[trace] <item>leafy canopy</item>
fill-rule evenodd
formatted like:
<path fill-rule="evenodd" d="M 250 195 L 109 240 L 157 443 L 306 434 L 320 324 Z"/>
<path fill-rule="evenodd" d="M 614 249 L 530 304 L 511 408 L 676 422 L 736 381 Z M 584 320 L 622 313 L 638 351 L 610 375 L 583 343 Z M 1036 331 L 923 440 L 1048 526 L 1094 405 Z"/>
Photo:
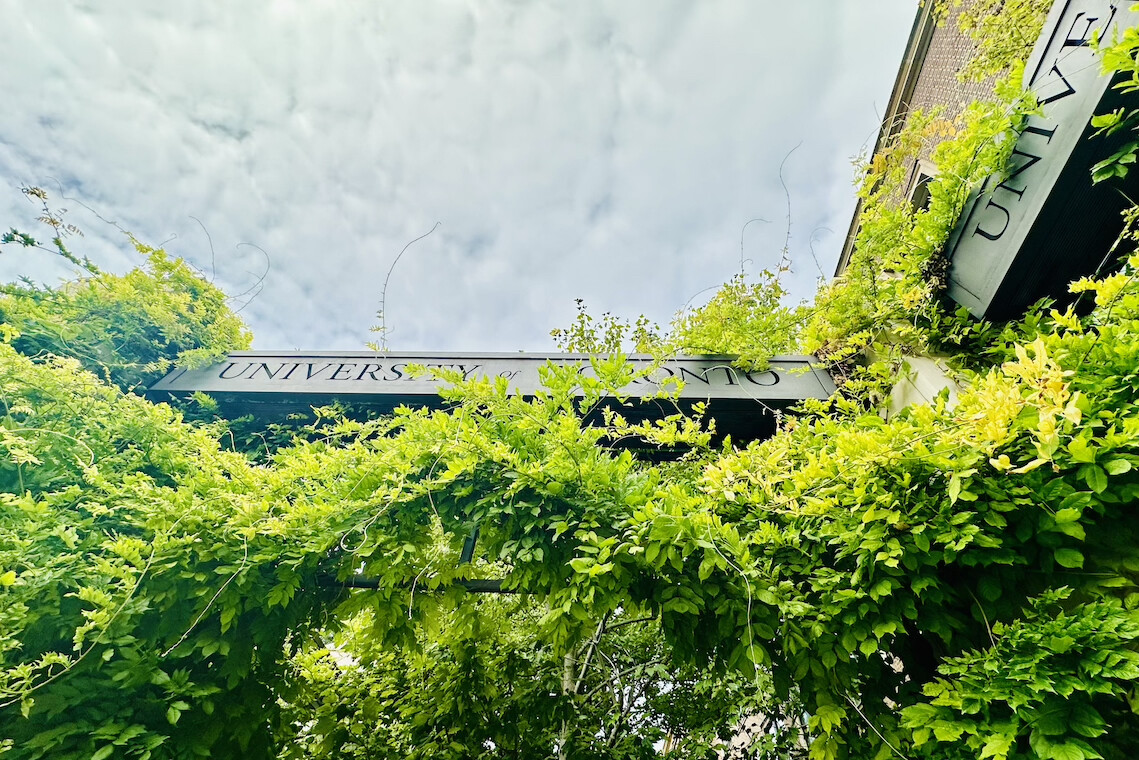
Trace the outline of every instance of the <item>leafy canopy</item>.
<path fill-rule="evenodd" d="M 803 336 L 833 357 L 850 358 L 912 324 L 907 341 L 962 347 L 962 393 L 882 419 L 870 393 L 808 408 L 768 441 L 715 451 L 699 421 L 677 415 L 635 431 L 651 443 L 690 448 L 677 462 L 646 462 L 611 444 L 634 431 L 618 412 L 633 371 L 619 356 L 593 359 L 596 379 L 568 367 L 547 369 L 544 392 L 529 400 L 509 396 L 505 383 L 448 376 L 450 412 L 403 409 L 388 418 L 361 422 L 321 410 L 315 425 L 255 456 L 237 450 L 223 425 L 188 422 L 181 411 L 130 392 L 170 361 L 245 346 L 246 334 L 217 292 L 182 264 L 146 248 L 147 268 L 113 277 L 90 267 L 77 283 L 53 290 L 26 285 L 4 291 L 0 366 L 0 755 L 12 758 L 574 757 L 597 758 L 744 756 L 834 758 L 1130 758 L 1139 750 L 1135 708 L 1139 671 L 1139 529 L 1131 510 L 1139 497 L 1139 259 L 1072 287 L 1095 304 L 1088 313 L 1041 309 L 1015 324 L 993 328 L 960 322 L 936 300 L 936 251 L 970 178 L 1000 163 L 998 134 L 1017 119 L 1019 95 L 1000 108 L 978 105 L 959 124 L 921 115 L 863 189 L 868 216 L 855 273 L 823 292 Z M 890 213 L 888 187 L 906 143 L 953 131 L 941 161 L 960 168 L 933 187 L 930 210 Z M 740 282 L 704 313 L 725 321 L 721 351 L 789 329 L 782 315 L 750 315 L 745 306 L 779 303 Z M 613 347 L 630 333 L 651 343 L 649 327 L 584 316 L 564 339 Z M 714 342 L 713 321 L 695 318 L 681 334 Z M 1139 211 L 1132 211 L 1118 246 L 1134 251 Z M 470 591 L 489 578 L 510 594 L 486 597 Z M 618 405 L 591 426 L 582 417 L 601 403 Z M 35 245 L 15 231 L 5 244 Z"/>

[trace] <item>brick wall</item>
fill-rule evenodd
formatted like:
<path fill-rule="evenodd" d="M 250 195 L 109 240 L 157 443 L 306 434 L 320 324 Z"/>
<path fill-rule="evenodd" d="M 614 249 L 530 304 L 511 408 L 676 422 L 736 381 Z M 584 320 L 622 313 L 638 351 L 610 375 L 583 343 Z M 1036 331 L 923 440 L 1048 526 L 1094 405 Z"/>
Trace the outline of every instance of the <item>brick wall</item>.
<path fill-rule="evenodd" d="M 960 83 L 956 77 L 957 70 L 968 61 L 974 50 L 974 44 L 958 30 L 956 18 L 960 9 L 954 9 L 949 16 L 934 32 L 927 54 L 911 99 L 911 109 L 926 109 L 935 105 L 946 105 L 948 115 L 957 115 L 968 102 L 990 98 L 993 93 L 993 81 L 989 80 L 979 83 Z"/>
<path fill-rule="evenodd" d="M 957 79 L 956 73 L 972 56 L 975 46 L 958 28 L 957 19 L 960 9 L 954 7 L 940 26 L 934 30 L 925 59 L 910 98 L 908 111 L 929 109 L 936 106 L 945 106 L 944 117 L 951 119 L 960 114 L 969 102 L 990 99 L 994 93 L 994 80 L 963 83 Z M 921 159 L 928 161 L 935 145 L 931 144 L 922 151 Z M 912 162 L 909 173 L 911 187 L 916 178 L 916 162 Z"/>
<path fill-rule="evenodd" d="M 955 74 L 970 58 L 974 50 L 974 44 L 959 31 L 957 24 L 960 8 L 952 8 L 939 26 L 932 25 L 931 6 L 925 5 L 918 10 L 913 31 L 898 76 L 876 148 L 888 143 L 904 125 L 912 111 L 929 109 L 935 106 L 944 106 L 943 117 L 952 119 L 959 115 L 968 103 L 978 100 L 990 100 L 994 94 L 994 81 L 961 83 Z M 896 201 L 903 202 L 910 198 L 921 173 L 931 174 L 936 172 L 930 158 L 936 144 L 926 145 L 917 159 L 910 161 L 907 167 L 907 183 L 898 190 Z M 836 271 L 841 274 L 850 258 L 859 226 L 860 202 L 852 219 Z M 966 6 L 973 0 L 965 0 Z"/>

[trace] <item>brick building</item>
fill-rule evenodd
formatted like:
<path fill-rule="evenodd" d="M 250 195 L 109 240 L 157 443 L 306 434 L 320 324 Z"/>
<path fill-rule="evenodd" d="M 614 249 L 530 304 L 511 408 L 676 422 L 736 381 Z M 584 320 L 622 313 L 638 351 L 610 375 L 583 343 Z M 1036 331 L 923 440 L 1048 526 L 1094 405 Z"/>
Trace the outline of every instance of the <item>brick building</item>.
<path fill-rule="evenodd" d="M 1025 117 L 1014 137 L 1007 170 L 974 186 L 943 248 L 948 265 L 946 295 L 978 317 L 1001 321 L 1018 317 L 1029 306 L 1045 296 L 1061 304 L 1072 301 L 1069 283 L 1119 263 L 1105 258 L 1124 226 L 1121 214 L 1139 195 L 1139 172 L 1130 172 L 1117 181 L 1093 183 L 1092 168 L 1120 151 L 1132 136 L 1127 130 L 1105 138 L 1090 123 L 1094 115 L 1136 108 L 1136 94 L 1118 86 L 1128 80 L 1126 72 L 1104 76 L 1094 41 L 1117 39 L 1123 30 L 1139 26 L 1139 8 L 1111 0 L 1057 0 L 1051 4 L 1037 36 L 1022 41 L 1031 47 L 1023 72 L 1022 85 L 1037 96 L 1037 109 Z M 959 5 L 939 22 L 936 7 L 946 5 L 929 1 L 918 11 L 873 153 L 887 150 L 916 111 L 941 107 L 944 120 L 955 120 L 970 103 L 994 99 L 995 78 L 980 82 L 960 82 L 956 73 L 973 62 L 978 52 L 958 24 Z M 939 172 L 930 159 L 938 144 L 932 140 L 903 166 L 904 178 L 894 200 L 925 209 L 929 200 L 929 182 Z M 851 260 L 864 209 L 857 205 L 835 273 L 842 274 Z"/>
<path fill-rule="evenodd" d="M 991 98 L 995 82 L 991 79 L 980 82 L 960 82 L 956 74 L 971 58 L 975 49 L 973 42 L 960 31 L 957 21 L 961 8 L 951 8 L 945 18 L 938 21 L 934 2 L 926 2 L 918 10 L 873 150 L 875 154 L 902 130 L 909 114 L 916 110 L 928 110 L 937 106 L 943 107 L 945 117 L 951 119 L 959 115 L 969 102 Z M 935 145 L 928 145 L 918 159 L 910 161 L 906 195 L 920 206 L 926 201 L 925 185 L 937 170 L 928 157 Z M 849 261 L 858 229 L 862 202 L 860 198 L 855 210 L 836 269 L 836 275 L 842 273 Z"/>

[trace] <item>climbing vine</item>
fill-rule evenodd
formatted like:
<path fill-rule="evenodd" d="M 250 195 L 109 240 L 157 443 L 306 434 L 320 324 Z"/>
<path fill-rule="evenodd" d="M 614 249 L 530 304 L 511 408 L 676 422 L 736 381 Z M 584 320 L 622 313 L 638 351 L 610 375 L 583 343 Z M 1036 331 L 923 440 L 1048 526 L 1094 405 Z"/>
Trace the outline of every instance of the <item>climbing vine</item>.
<path fill-rule="evenodd" d="M 47 288 L 28 281 L 0 286 L 0 329 L 20 352 L 30 356 L 61 355 L 78 359 L 84 366 L 124 389 L 143 387 L 163 376 L 176 363 L 191 367 L 207 364 L 234 350 L 247 349 L 252 336 L 228 306 L 225 293 L 191 269 L 185 261 L 169 257 L 165 251 L 128 238 L 141 264 L 123 276 L 101 270 L 91 259 L 77 257 L 68 247 L 68 239 L 82 234 L 76 226 L 66 222 L 61 212 L 51 209 L 47 193 L 39 188 L 24 188 L 25 194 L 44 204 L 40 220 L 51 233 L 51 243 L 42 243 L 32 235 L 12 230 L 0 236 L 0 250 L 9 255 L 47 254 L 61 257 L 79 269 L 84 275 L 58 288 Z"/>
<path fill-rule="evenodd" d="M 1002 75 L 1013 62 L 1025 60 L 1036 42 L 1053 1 L 1049 0 L 935 0 L 933 13 L 944 22 L 951 14 L 957 27 L 976 46 L 970 60 L 957 72 L 958 79 L 965 81 L 981 81 L 990 77 Z"/>
<path fill-rule="evenodd" d="M 677 413 L 654 425 L 626 421 L 621 391 L 636 375 L 619 351 L 628 340 L 653 350 L 670 341 L 650 325 L 582 314 L 559 338 L 572 348 L 617 353 L 591 359 L 593 372 L 550 366 L 534 399 L 511 396 L 505 383 L 444 373 L 448 411 L 404 410 L 366 422 L 321 409 L 310 427 L 251 453 L 223 429 L 131 392 L 170 363 L 245 346 L 248 335 L 215 288 L 160 251 L 141 247 L 145 267 L 120 277 L 87 263 L 80 281 L 56 290 L 14 285 L 3 292 L 0 344 L 0 756 L 12 758 L 647 757 L 973 758 L 1126 759 L 1139 753 L 1139 529 L 1131 510 L 1139 498 L 1139 211 L 1130 212 L 1119 245 L 1121 269 L 1073 284 L 1088 309 L 1040 309 L 1007 326 L 973 326 L 938 302 L 938 250 L 973 178 L 1000 166 L 1008 146 L 997 139 L 1033 106 L 1009 85 L 1000 104 L 975 104 L 958 121 L 922 113 L 869 169 L 859 243 L 849 277 L 827 288 L 808 311 L 783 310 L 778 278 L 731 282 L 705 310 L 680 321 L 679 341 L 724 352 L 782 334 L 838 359 L 893 342 L 969 346 L 960 393 L 884 418 L 868 403 L 833 401 L 786 421 L 773 438 L 741 448 L 713 448 L 704 421 Z M 892 208 L 902 160 L 929 139 L 943 138 L 929 209 Z M 641 460 L 614 444 L 634 433 L 645 443 L 687 451 L 672 461 Z M 13 230 L 2 242 L 30 251 L 35 239 Z"/>

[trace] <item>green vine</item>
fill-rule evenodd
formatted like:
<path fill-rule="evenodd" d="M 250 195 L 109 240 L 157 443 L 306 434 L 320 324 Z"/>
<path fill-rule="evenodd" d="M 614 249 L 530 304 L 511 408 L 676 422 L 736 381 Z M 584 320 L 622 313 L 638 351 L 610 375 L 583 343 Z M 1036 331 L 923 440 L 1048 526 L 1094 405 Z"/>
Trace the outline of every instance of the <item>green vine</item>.
<path fill-rule="evenodd" d="M 968 323 L 940 304 L 935 274 L 946 233 L 973 180 L 1000 166 L 1011 141 L 1001 139 L 1030 106 L 1009 85 L 998 104 L 975 104 L 957 122 L 921 113 L 871 166 L 862 190 L 865 217 L 849 275 L 802 312 L 783 308 L 778 273 L 732 283 L 673 330 L 679 343 L 715 350 L 778 348 L 795 336 L 837 360 L 869 348 L 954 346 L 966 351 L 961 391 L 883 418 L 865 401 L 891 378 L 885 361 L 849 367 L 850 395 L 819 404 L 762 443 L 715 451 L 699 421 L 677 415 L 637 428 L 620 414 L 635 371 L 619 352 L 630 341 L 655 350 L 666 342 L 651 325 L 585 314 L 558 337 L 577 350 L 616 352 L 593 360 L 593 375 L 551 365 L 533 399 L 511 396 L 505 384 L 444 373 L 449 411 L 402 410 L 366 423 L 323 410 L 303 434 L 239 452 L 221 430 L 128 392 L 167 362 L 240 346 L 247 337 L 219 294 L 180 263 L 144 247 L 148 268 L 118 277 L 97 272 L 57 291 L 20 286 L 4 294 L 0 368 L 0 756 L 7 758 L 569 758 L 728 757 L 1122 760 L 1139 754 L 1139 418 L 1139 255 L 1125 255 L 1121 270 L 1074 283 L 1089 308 L 1035 311 L 1003 327 Z M 943 138 L 927 211 L 897 206 L 903 166 L 927 141 Z M 608 445 L 634 431 L 653 440 L 692 449 L 681 461 L 652 464 Z M 1139 211 L 1131 211 L 1118 247 L 1134 252 Z M 604 405 L 610 411 L 588 425 L 583 417 Z"/>

